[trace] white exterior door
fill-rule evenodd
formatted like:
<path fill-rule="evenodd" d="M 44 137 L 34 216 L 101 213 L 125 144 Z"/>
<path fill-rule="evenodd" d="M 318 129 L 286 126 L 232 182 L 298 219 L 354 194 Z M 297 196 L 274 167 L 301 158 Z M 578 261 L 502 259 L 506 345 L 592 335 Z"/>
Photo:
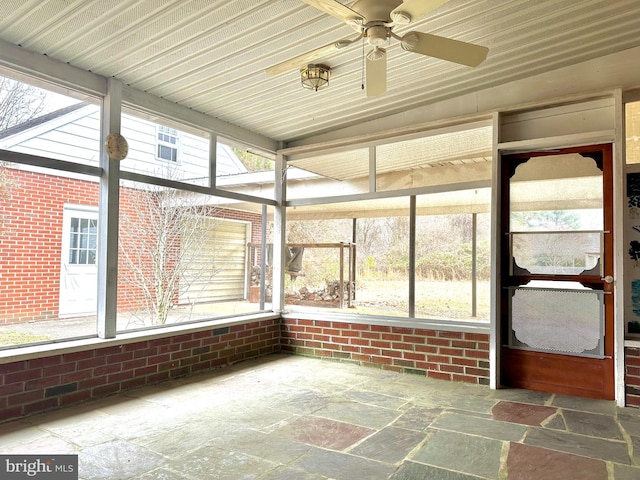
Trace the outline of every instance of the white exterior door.
<path fill-rule="evenodd" d="M 97 308 L 97 241 L 98 209 L 94 207 L 74 205 L 65 205 L 63 217 L 63 228 L 59 306 L 59 317 L 65 317 L 87 315 L 95 315 Z"/>

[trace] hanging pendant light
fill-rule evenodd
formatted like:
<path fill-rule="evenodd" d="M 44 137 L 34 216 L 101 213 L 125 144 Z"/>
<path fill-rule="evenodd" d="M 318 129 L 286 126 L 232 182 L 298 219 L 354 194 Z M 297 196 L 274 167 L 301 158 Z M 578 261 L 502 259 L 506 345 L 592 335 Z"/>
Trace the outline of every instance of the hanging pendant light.
<path fill-rule="evenodd" d="M 300 69 L 301 77 L 301 82 L 303 87 L 317 91 L 321 89 L 325 88 L 329 85 L 330 67 L 322 64 L 310 64 Z"/>

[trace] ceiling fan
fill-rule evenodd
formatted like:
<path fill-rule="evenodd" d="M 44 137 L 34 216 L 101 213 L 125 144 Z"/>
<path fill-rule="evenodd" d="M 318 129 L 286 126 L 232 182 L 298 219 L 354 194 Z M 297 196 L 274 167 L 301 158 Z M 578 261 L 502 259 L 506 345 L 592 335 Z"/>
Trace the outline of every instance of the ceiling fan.
<path fill-rule="evenodd" d="M 355 0 L 349 7 L 335 0 L 301 0 L 304 2 L 346 23 L 358 32 L 358 36 L 352 39 L 344 39 L 319 48 L 265 69 L 267 74 L 275 75 L 304 66 L 337 50 L 343 49 L 364 38 L 373 48 L 366 56 L 366 96 L 371 97 L 382 95 L 386 90 L 386 49 L 382 47 L 390 38 L 397 39 L 404 50 L 472 67 L 479 65 L 487 56 L 488 48 L 481 46 L 417 31 L 411 31 L 400 37 L 393 31 L 394 27 L 407 25 L 450 0 Z"/>

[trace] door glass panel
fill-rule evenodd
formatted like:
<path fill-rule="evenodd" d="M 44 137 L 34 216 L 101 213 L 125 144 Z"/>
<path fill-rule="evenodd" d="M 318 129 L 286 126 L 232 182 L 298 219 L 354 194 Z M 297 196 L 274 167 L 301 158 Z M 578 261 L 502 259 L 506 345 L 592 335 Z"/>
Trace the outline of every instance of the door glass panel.
<path fill-rule="evenodd" d="M 516 232 L 511 234 L 512 250 L 512 259 L 516 266 L 526 270 L 532 274 L 571 275 L 586 274 L 596 268 L 595 274 L 601 274 L 598 267 L 602 249 L 602 231 L 593 231 L 573 232 L 568 232 Z M 512 274 L 516 273 L 512 264 Z"/>
<path fill-rule="evenodd" d="M 587 289 L 568 288 L 556 289 L 528 287 L 511 287 L 510 292 L 510 313 L 511 323 L 509 343 L 510 347 L 530 349 L 555 353 L 562 353 L 581 356 L 602 356 L 604 351 L 603 339 L 603 292 Z"/>
<path fill-rule="evenodd" d="M 602 171 L 594 159 L 576 154 L 565 154 L 534 157 L 517 166 L 510 181 L 510 234 L 512 257 L 512 274 L 538 274 L 571 275 L 586 274 L 599 265 L 602 249 L 603 211 L 603 190 Z M 599 270 L 590 274 L 600 275 Z"/>

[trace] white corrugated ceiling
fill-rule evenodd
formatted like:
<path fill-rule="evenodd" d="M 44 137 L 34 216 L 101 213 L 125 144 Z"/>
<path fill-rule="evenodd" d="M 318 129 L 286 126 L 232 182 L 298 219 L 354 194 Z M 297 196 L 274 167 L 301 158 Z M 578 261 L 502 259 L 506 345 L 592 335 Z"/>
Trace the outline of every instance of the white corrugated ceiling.
<path fill-rule="evenodd" d="M 360 44 L 319 60 L 333 68 L 330 88 L 317 92 L 302 89 L 297 71 L 268 76 L 263 69 L 339 39 L 353 37 L 353 29 L 299 0 L 7 0 L 0 3 L 0 38 L 29 50 L 108 77 L 120 78 L 125 84 L 277 140 L 293 140 L 399 112 L 404 110 L 640 45 L 640 1 L 632 0 L 452 0 L 415 23 L 396 32 L 417 30 L 483 45 L 491 48 L 486 62 L 474 69 L 403 51 L 395 40 L 388 47 L 388 92 L 382 97 L 366 98 L 361 88 L 362 70 L 362 48 Z"/>

